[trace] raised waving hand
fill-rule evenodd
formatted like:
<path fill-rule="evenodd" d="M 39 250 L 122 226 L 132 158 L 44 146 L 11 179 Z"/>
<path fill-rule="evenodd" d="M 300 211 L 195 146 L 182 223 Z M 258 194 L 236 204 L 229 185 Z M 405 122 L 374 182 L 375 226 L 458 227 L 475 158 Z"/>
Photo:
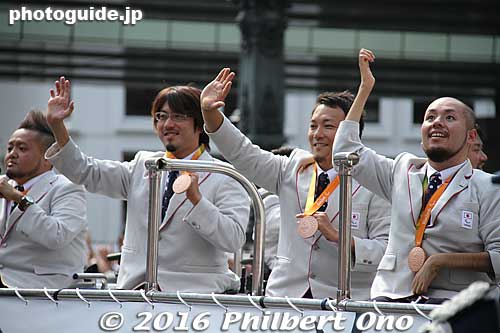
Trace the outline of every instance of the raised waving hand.
<path fill-rule="evenodd" d="M 231 72 L 230 68 L 224 68 L 219 72 L 218 76 L 205 87 L 202 92 L 200 97 L 201 101 L 201 106 L 202 110 L 207 111 L 214 111 L 225 105 L 224 101 L 228 94 L 230 90 L 235 73 Z"/>
<path fill-rule="evenodd" d="M 55 82 L 55 90 L 50 88 L 50 97 L 48 101 L 47 118 L 48 123 L 51 128 L 58 143 L 61 147 L 65 145 L 69 139 L 69 135 L 64 124 L 64 119 L 68 118 L 72 113 L 74 109 L 74 102 L 70 100 L 71 87 L 71 83 L 63 77 L 59 77 L 61 78 Z"/>
<path fill-rule="evenodd" d="M 70 81 L 65 79 L 64 77 L 60 77 L 60 79 L 55 82 L 55 86 L 56 90 L 50 88 L 50 97 L 48 103 L 48 112 L 47 116 L 49 123 L 52 123 L 64 120 L 65 119 L 70 116 L 74 109 L 74 102 L 70 100 L 71 85 Z"/>
<path fill-rule="evenodd" d="M 360 73 L 361 80 L 359 88 L 356 96 L 351 107 L 347 116 L 346 115 L 346 120 L 350 120 L 359 122 L 364 108 L 367 100 L 373 88 L 375 83 L 375 79 L 373 75 L 369 64 L 375 62 L 375 57 L 372 51 L 365 49 L 361 49 L 359 53 L 358 61 Z"/>
<path fill-rule="evenodd" d="M 372 51 L 365 49 L 361 49 L 359 53 L 358 62 L 360 72 L 361 80 L 361 85 L 365 85 L 366 88 L 372 89 L 375 83 L 375 79 L 371 71 L 370 64 L 375 61 L 375 57 Z"/>
<path fill-rule="evenodd" d="M 202 112 L 206 128 L 208 132 L 214 132 L 219 128 L 223 121 L 223 115 L 217 110 L 225 105 L 224 101 L 230 90 L 235 73 L 231 72 L 230 68 L 224 68 L 219 73 L 216 78 L 207 85 L 202 91 L 200 99 Z"/>

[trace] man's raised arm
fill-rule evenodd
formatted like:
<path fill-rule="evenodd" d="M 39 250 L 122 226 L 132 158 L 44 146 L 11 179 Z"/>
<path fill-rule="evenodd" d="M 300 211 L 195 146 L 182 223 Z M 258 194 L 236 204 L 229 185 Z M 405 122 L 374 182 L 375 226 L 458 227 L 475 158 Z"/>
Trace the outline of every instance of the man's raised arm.
<path fill-rule="evenodd" d="M 375 79 L 371 71 L 370 67 L 370 63 L 375 61 L 375 57 L 371 50 L 361 49 L 360 51 L 358 60 L 361 78 L 360 86 L 357 94 L 350 109 L 348 114 L 345 119 L 348 120 L 359 122 L 361 118 L 365 105 L 375 83 Z"/>

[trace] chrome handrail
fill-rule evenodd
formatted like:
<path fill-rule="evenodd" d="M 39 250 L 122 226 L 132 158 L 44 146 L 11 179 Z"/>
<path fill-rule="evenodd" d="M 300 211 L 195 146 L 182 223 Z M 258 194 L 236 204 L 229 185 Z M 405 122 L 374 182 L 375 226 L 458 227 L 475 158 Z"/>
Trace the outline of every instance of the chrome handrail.
<path fill-rule="evenodd" d="M 334 155 L 333 164 L 338 167 L 338 173 L 340 177 L 340 196 L 339 205 L 340 209 L 339 228 L 339 250 L 338 273 L 337 305 L 343 301 L 351 298 L 351 226 L 352 204 L 352 167 L 357 164 L 359 160 L 359 155 L 355 153 L 348 153 L 342 152 Z"/>
<path fill-rule="evenodd" d="M 263 296 L 263 263 L 265 223 L 265 215 L 263 202 L 254 185 L 232 167 L 228 164 L 216 161 L 186 160 L 160 158 L 147 160 L 145 163 L 146 168 L 149 172 L 150 186 L 148 225 L 148 245 L 146 271 L 146 291 L 158 290 L 157 276 L 158 262 L 158 246 L 159 228 L 161 215 L 160 190 L 160 182 L 159 171 L 169 171 L 173 170 L 201 172 L 210 172 L 221 173 L 234 179 L 240 183 L 249 195 L 251 200 L 255 218 L 255 230 L 254 253 L 252 287 L 252 295 Z"/>
<path fill-rule="evenodd" d="M 425 313 L 428 313 L 437 308 L 443 307 L 439 305 L 378 302 L 375 309 L 373 301 L 361 301 L 345 300 L 341 305 L 336 303 L 336 300 L 332 300 L 331 304 L 340 310 L 360 313 L 370 311 L 375 312 L 377 308 L 385 313 L 417 314 L 414 308 L 417 308 Z M 152 301 L 156 303 L 181 304 L 179 300 L 179 294 L 184 301 L 190 304 L 214 304 L 212 294 L 186 293 L 164 292 L 155 292 L 148 295 Z M 328 305 L 329 298 L 320 299 L 288 298 L 297 306 L 303 309 L 332 311 Z M 266 308 L 271 308 L 275 309 L 284 308 L 288 309 L 291 307 L 284 297 L 269 297 L 256 297 L 252 300 L 258 304 L 264 304 Z M 227 306 L 253 306 L 246 295 L 229 295 L 223 294 L 217 296 L 218 301 Z M 113 296 L 121 302 L 145 302 L 139 290 L 119 290 L 117 289 L 112 291 Z M 81 289 L 80 294 L 88 300 L 97 300 L 110 301 L 110 290 Z M 57 292 L 57 299 L 60 301 L 67 299 L 79 299 L 75 289 L 46 289 L 50 296 Z M 42 289 L 16 289 L 20 294 L 28 300 L 31 298 L 40 299 L 48 298 Z M 10 288 L 0 289 L 0 297 L 16 297 L 15 289 Z"/>

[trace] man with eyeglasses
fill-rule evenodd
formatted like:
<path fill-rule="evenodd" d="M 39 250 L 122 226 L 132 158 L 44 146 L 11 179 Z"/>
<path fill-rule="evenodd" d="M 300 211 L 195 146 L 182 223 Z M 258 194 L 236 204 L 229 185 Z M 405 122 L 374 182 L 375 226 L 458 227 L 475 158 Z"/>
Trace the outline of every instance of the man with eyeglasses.
<path fill-rule="evenodd" d="M 71 115 L 75 105 L 69 100 L 70 82 L 62 77 L 56 83 L 56 91 L 51 90 L 48 105 L 48 120 L 57 141 L 45 154 L 57 169 L 75 183 L 83 184 L 89 191 L 128 201 L 127 218 L 120 270 L 118 276 L 118 288 L 137 289 L 145 280 L 148 209 L 148 177 L 144 164 L 145 160 L 164 156 L 182 159 L 216 160 L 209 155 L 209 139 L 204 131 L 200 105 L 200 89 L 189 86 L 177 86 L 166 88 L 160 91 L 153 102 L 151 112 L 155 132 L 166 148 L 166 152 L 138 152 L 131 162 L 99 160 L 83 154 L 71 139 L 63 121 Z M 248 198 L 242 187 L 234 180 L 221 174 L 200 172 L 179 175 L 178 171 L 172 171 L 167 174 L 163 173 L 162 186 L 165 190 L 162 196 L 162 221 L 160 227 L 158 269 L 158 284 L 162 291 L 199 292 L 204 293 L 213 292 L 220 293 L 239 289 L 239 278 L 228 269 L 225 253 L 239 251 L 245 240 L 245 233 L 249 210 Z M 186 178 L 191 181 L 185 193 L 173 193 L 173 184 L 178 177 Z"/>

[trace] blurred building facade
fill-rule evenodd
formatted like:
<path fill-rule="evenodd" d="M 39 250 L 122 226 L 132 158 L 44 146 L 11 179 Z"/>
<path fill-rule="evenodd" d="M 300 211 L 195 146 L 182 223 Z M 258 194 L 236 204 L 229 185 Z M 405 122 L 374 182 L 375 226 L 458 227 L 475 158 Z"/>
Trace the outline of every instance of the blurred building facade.
<path fill-rule="evenodd" d="M 433 99 L 442 96 L 453 96 L 464 100 L 475 109 L 486 137 L 485 144 L 490 160 L 487 164 L 488 172 L 500 169 L 499 129 L 500 84 L 500 2 L 493 0 L 459 0 L 389 1 L 261 1 L 190 0 L 176 1 L 95 1 L 26 1 L 22 4 L 33 8 L 83 8 L 105 6 L 121 10 L 126 6 L 141 9 L 145 17 L 135 26 L 125 26 L 118 22 L 89 22 L 67 25 L 61 22 L 18 22 L 9 26 L 7 11 L 21 7 L 16 1 L 0 2 L 0 146 L 4 148 L 13 129 L 30 109 L 45 109 L 48 96 L 48 89 L 61 74 L 72 80 L 76 109 L 69 123 L 73 137 L 84 151 L 98 158 L 122 160 L 130 159 L 138 149 L 161 150 L 162 146 L 153 133 L 149 115 L 151 102 L 158 91 L 165 86 L 190 82 L 202 87 L 223 67 L 228 66 L 238 73 L 242 38 L 237 18 L 241 8 L 262 2 L 271 7 L 281 6 L 286 16 L 283 45 L 284 51 L 284 90 L 282 135 L 288 145 L 307 148 L 306 133 L 315 97 L 320 92 L 328 90 L 356 90 L 359 80 L 357 68 L 357 51 L 362 47 L 374 50 L 378 58 L 374 68 L 377 84 L 367 108 L 368 120 L 363 140 L 379 152 L 392 157 L 403 150 L 420 154 L 420 124 L 427 104 Z M 96 195 L 89 195 L 89 222 L 94 242 L 113 242 L 117 239 L 123 217 L 122 203 Z M 238 119 L 238 76 L 225 109 L 226 114 Z M 260 113 L 252 120 L 258 124 L 267 124 L 266 113 Z"/>

